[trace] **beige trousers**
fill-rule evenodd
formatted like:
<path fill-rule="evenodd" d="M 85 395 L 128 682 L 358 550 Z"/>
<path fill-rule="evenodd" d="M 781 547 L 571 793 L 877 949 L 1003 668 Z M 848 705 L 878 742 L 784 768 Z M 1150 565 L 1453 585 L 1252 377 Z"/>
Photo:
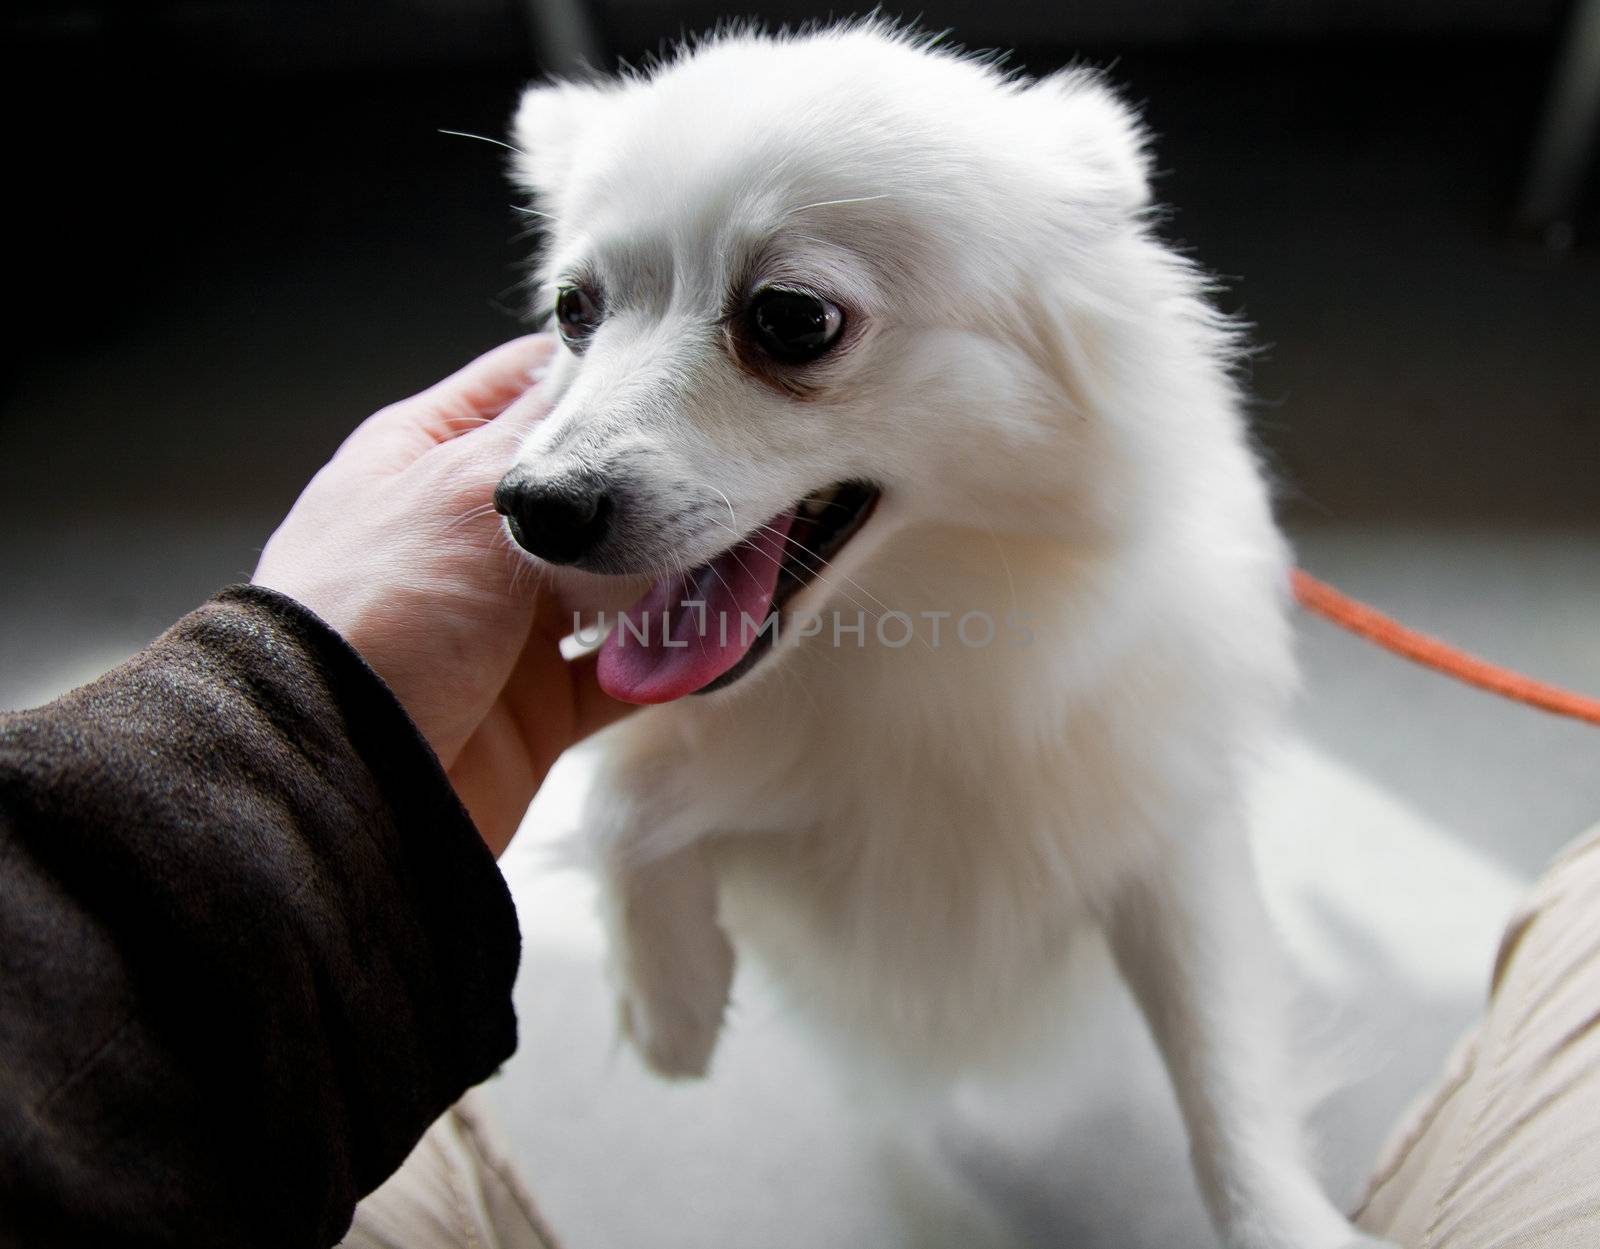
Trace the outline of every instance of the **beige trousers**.
<path fill-rule="evenodd" d="M 1496 961 L 1486 1018 L 1457 1048 L 1438 1087 L 1417 1103 L 1390 1138 L 1358 1214 L 1359 1225 L 1410 1249 L 1600 1249 L 1600 831 L 1597 827 L 1557 859 L 1508 928 Z M 475 1091 L 435 1124 L 397 1174 L 359 1206 L 344 1249 L 557 1249 L 552 1238 L 492 1134 Z"/>
<path fill-rule="evenodd" d="M 1596 827 L 1558 858 L 1507 929 L 1494 968 L 1487 1016 L 1458 1046 L 1438 1087 L 1416 1104 L 1392 1135 L 1371 1181 L 1357 1220 L 1363 1228 L 1386 1236 L 1408 1249 L 1584 1249 L 1600 1245 L 1600 827 Z"/>
<path fill-rule="evenodd" d="M 559 1249 L 493 1132 L 481 1090 L 473 1090 L 435 1123 L 396 1173 L 358 1205 L 353 1223 L 340 1249 Z"/>

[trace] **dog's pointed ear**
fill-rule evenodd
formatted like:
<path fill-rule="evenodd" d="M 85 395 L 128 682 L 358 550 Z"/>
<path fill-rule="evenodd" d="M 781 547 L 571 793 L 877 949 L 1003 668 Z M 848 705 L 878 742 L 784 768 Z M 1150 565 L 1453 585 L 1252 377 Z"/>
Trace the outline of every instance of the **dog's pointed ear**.
<path fill-rule="evenodd" d="M 1148 136 L 1135 113 L 1096 71 L 1073 67 L 1032 83 L 1021 95 L 1036 109 L 1035 122 L 1049 133 L 1047 144 L 1057 163 L 1054 171 L 1065 183 L 1064 189 L 1073 200 L 1131 215 L 1148 205 L 1150 198 Z"/>
<path fill-rule="evenodd" d="M 522 95 L 512 125 L 512 138 L 516 153 L 511 174 L 515 182 L 540 202 L 557 203 L 587 138 L 613 103 L 616 88 L 604 83 L 556 81 L 528 87 Z"/>

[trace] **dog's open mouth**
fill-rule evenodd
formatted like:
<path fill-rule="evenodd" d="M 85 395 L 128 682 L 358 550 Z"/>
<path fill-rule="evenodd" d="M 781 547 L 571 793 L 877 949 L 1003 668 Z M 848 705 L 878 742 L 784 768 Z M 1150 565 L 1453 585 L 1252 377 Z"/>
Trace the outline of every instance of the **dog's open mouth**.
<path fill-rule="evenodd" d="M 659 703 L 727 686 L 751 669 L 775 642 L 772 617 L 822 572 L 866 522 L 881 495 L 877 487 L 848 481 L 809 495 L 712 559 L 685 572 L 669 574 L 657 580 L 637 603 L 621 615 L 600 649 L 598 676 L 603 689 L 615 699 L 638 704 Z"/>

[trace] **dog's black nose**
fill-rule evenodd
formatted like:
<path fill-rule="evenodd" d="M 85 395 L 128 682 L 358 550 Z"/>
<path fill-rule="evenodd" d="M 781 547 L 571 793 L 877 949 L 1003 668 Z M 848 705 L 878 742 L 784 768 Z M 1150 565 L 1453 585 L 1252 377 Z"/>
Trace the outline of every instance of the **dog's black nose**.
<path fill-rule="evenodd" d="M 573 564 L 597 550 L 609 531 L 614 508 L 612 494 L 601 484 L 591 479 L 568 477 L 542 479 L 514 470 L 500 481 L 493 496 L 496 510 L 506 517 L 512 536 L 526 550 L 551 564 Z"/>

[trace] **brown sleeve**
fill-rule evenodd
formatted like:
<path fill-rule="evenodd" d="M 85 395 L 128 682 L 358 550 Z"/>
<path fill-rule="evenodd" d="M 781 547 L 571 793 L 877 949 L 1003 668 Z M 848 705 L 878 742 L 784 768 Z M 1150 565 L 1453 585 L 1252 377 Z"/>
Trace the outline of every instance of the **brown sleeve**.
<path fill-rule="evenodd" d="M 344 1234 L 355 1202 L 396 1168 L 430 1121 L 510 1055 L 516 1042 L 511 990 L 520 948 L 515 916 L 502 878 L 431 752 L 388 690 L 339 637 L 292 600 L 252 586 L 224 591 L 122 667 L 44 708 L 0 717 L 0 1245 L 323 1247 Z"/>

